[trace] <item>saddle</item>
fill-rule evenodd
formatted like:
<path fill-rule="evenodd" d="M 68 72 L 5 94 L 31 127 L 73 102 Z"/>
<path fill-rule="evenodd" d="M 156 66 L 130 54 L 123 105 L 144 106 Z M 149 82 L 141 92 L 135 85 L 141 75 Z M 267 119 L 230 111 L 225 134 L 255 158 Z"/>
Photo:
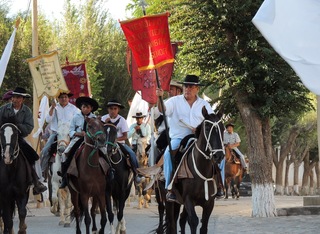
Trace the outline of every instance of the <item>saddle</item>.
<path fill-rule="evenodd" d="M 79 172 L 77 166 L 77 160 L 83 150 L 85 144 L 84 141 L 76 151 L 74 156 L 67 171 L 67 174 L 73 175 L 73 176 L 77 177 L 79 176 Z M 106 160 L 101 155 L 102 153 L 99 149 L 99 156 L 100 154 L 99 161 L 100 167 L 101 167 L 105 175 L 107 175 L 110 167 Z"/>
<path fill-rule="evenodd" d="M 231 152 L 231 161 L 236 164 L 241 164 L 240 157 L 234 150 L 229 151 Z"/>

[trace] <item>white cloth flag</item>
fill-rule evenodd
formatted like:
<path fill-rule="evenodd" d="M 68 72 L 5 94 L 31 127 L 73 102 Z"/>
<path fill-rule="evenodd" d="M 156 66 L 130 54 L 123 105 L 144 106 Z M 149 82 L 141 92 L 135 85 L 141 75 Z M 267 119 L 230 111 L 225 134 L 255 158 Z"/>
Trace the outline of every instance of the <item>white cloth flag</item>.
<path fill-rule="evenodd" d="M 320 0 L 265 0 L 256 14 L 252 21 L 265 38 L 275 50 L 293 69 L 300 78 L 305 86 L 312 92 L 320 96 L 320 9 Z"/>
<path fill-rule="evenodd" d="M 17 28 L 15 27 L 11 36 L 9 40 L 1 57 L 0 64 L 0 86 L 1 88 L 2 84 L 6 70 L 11 54 L 13 48 L 15 36 L 16 34 Z"/>
<path fill-rule="evenodd" d="M 43 96 L 40 103 L 38 117 L 38 123 L 39 127 L 37 131 L 33 134 L 33 138 L 38 138 L 41 132 L 42 134 L 43 132 L 43 127 L 45 123 L 45 118 L 46 116 L 49 112 L 49 101 L 47 97 L 48 96 Z"/>

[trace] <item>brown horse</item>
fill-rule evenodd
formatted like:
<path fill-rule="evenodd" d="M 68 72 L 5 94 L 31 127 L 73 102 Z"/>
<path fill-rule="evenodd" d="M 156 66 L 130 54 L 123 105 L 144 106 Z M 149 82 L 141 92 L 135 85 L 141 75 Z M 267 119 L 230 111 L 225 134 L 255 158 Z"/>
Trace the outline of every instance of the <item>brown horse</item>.
<path fill-rule="evenodd" d="M 195 210 L 195 206 L 202 206 L 202 212 L 200 234 L 208 233 L 208 222 L 214 206 L 215 200 L 215 195 L 217 191 L 217 186 L 215 180 L 217 169 L 216 163 L 220 163 L 224 156 L 223 137 L 224 126 L 221 120 L 222 113 L 214 114 L 209 114 L 204 106 L 201 113 L 204 117 L 204 121 L 197 127 L 195 135 L 196 138 L 192 146 L 187 151 L 184 159 L 193 176 L 193 178 L 178 179 L 173 188 L 179 201 L 184 205 L 182 213 L 180 215 L 180 222 L 181 234 L 185 233 L 186 222 L 188 221 L 191 230 L 191 234 L 196 234 L 199 222 L 199 218 L 198 218 Z M 177 233 L 176 227 L 177 217 L 180 208 L 177 203 L 166 202 L 166 221 L 167 233 Z"/>
<path fill-rule="evenodd" d="M 228 190 L 230 186 L 232 197 L 233 198 L 237 197 L 235 198 L 239 199 L 239 189 L 240 183 L 242 180 L 243 174 L 243 170 L 241 165 L 235 154 L 235 152 L 227 147 L 225 149 L 225 157 L 226 161 L 225 166 L 225 199 L 228 199 Z"/>
<path fill-rule="evenodd" d="M 104 132 L 104 128 L 102 123 L 99 119 L 91 118 L 86 118 L 87 126 L 87 130 L 84 139 L 84 145 L 79 156 L 74 158 L 77 167 L 78 177 L 69 174 L 69 187 L 71 194 L 71 199 L 74 206 L 73 213 L 76 220 L 76 233 L 81 234 L 80 225 L 80 221 L 84 214 L 85 216 L 86 234 L 90 233 L 90 225 L 91 221 L 88 208 L 88 201 L 91 196 L 93 198 L 92 207 L 90 211 L 93 224 L 92 230 L 95 234 L 97 230 L 95 219 L 95 212 L 97 204 L 99 204 L 99 208 L 101 212 L 101 228 L 98 233 L 104 233 L 104 229 L 107 221 L 106 212 L 106 203 L 105 199 L 106 183 L 106 179 L 105 174 L 99 163 L 99 148 L 104 147 L 106 140 L 106 136 Z"/>

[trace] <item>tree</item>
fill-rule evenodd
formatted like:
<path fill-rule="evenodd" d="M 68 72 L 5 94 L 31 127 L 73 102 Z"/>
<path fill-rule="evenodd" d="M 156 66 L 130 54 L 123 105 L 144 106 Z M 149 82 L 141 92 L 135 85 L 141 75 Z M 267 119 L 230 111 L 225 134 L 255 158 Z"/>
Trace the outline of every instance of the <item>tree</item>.
<path fill-rule="evenodd" d="M 178 55 L 178 62 L 179 70 L 184 73 L 193 73 L 198 75 L 207 82 L 212 89 L 226 87 L 221 101 L 226 110 L 235 116 L 239 115 L 245 127 L 246 131 L 253 193 L 253 209 L 252 216 L 257 217 L 268 217 L 276 215 L 273 192 L 272 173 L 273 149 L 271 129 L 273 119 L 277 118 L 294 116 L 312 108 L 306 95 L 308 92 L 289 66 L 285 63 L 267 43 L 251 22 L 253 17 L 263 1 L 242 1 L 238 0 L 232 1 L 212 0 L 202 1 L 198 0 L 174 1 L 146 1 L 153 6 L 155 14 L 159 10 L 171 10 L 170 25 L 171 36 L 172 40 L 182 41 L 183 44 Z"/>

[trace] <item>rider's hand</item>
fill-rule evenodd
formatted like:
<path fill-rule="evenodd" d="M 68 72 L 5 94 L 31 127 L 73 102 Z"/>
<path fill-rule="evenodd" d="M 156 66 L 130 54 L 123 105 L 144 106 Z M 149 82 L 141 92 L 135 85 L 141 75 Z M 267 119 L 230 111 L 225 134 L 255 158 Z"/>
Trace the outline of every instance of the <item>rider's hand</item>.
<path fill-rule="evenodd" d="M 134 127 L 136 131 L 137 130 L 140 129 L 140 126 L 138 125 Z"/>
<path fill-rule="evenodd" d="M 162 97 L 164 93 L 164 92 L 161 88 L 157 88 L 156 90 L 156 94 L 158 97 Z"/>

